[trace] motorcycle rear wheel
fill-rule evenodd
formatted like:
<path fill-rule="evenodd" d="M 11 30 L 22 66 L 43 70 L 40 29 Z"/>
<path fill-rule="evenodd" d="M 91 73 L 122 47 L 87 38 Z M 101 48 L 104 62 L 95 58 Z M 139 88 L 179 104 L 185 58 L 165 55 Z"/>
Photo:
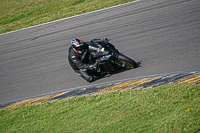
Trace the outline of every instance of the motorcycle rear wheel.
<path fill-rule="evenodd" d="M 121 66 L 120 67 L 132 69 L 137 67 L 137 63 L 135 61 L 128 57 L 122 54 L 119 54 L 118 58 L 117 59 L 117 63 L 118 61 L 117 65 Z"/>

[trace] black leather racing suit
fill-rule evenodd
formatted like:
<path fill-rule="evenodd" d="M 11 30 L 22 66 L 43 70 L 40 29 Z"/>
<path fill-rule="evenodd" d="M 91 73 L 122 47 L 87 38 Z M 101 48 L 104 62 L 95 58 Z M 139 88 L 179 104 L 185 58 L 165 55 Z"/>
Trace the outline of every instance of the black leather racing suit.
<path fill-rule="evenodd" d="M 76 72 L 83 78 L 87 81 L 90 82 L 92 82 L 94 78 L 93 74 L 91 73 L 91 69 L 90 71 L 92 65 L 88 63 L 90 62 L 89 61 L 90 55 L 88 49 L 88 45 L 86 44 L 84 44 L 84 51 L 80 54 L 75 52 L 72 48 L 72 46 L 69 48 L 68 59 L 70 65 L 73 69 Z"/>

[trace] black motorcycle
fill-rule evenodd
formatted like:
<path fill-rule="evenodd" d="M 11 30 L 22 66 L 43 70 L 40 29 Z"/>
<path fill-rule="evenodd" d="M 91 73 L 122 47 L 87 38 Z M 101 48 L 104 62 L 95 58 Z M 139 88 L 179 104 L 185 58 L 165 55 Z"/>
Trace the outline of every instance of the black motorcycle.
<path fill-rule="evenodd" d="M 89 46 L 89 51 L 91 55 L 91 62 L 98 62 L 97 74 L 98 73 L 109 73 L 114 71 L 123 69 L 125 68 L 130 69 L 135 68 L 137 67 L 137 63 L 135 61 L 119 52 L 115 47 L 114 45 L 109 42 L 111 40 L 105 39 L 94 39 L 90 41 Z"/>

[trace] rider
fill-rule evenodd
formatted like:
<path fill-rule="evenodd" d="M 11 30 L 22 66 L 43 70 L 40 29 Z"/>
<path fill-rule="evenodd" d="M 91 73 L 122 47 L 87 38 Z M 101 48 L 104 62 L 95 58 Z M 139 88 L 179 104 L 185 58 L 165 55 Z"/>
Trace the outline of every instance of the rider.
<path fill-rule="evenodd" d="M 68 60 L 70 65 L 76 73 L 86 80 L 86 81 L 90 82 L 94 81 L 95 76 L 93 75 L 92 71 L 95 71 L 97 68 L 97 62 L 93 64 L 91 64 L 90 65 L 89 60 L 91 57 L 88 50 L 89 46 L 86 42 L 84 42 L 80 39 L 78 38 L 74 38 L 76 39 L 72 39 L 70 48 L 69 49 Z"/>

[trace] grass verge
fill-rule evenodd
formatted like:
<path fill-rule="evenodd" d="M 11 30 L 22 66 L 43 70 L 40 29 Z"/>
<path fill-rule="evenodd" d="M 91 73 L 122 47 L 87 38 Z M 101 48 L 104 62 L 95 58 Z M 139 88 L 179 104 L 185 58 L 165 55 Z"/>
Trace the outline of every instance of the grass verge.
<path fill-rule="evenodd" d="M 135 91 L 133 90 L 119 91 L 102 95 L 96 95 L 77 97 L 55 101 L 47 102 L 43 104 L 20 107 L 12 110 L 0 110 L 0 132 L 6 133 L 7 132 L 73 132 L 168 132 L 172 133 L 183 132 L 191 133 L 198 132 L 200 128 L 200 85 L 184 85 L 176 84 L 174 85 L 166 85 L 161 87 L 157 87 L 147 90 Z"/>
<path fill-rule="evenodd" d="M 0 10 L 1 8 L 0 17 L 0 34 L 3 33 L 23 28 L 43 23 L 68 17 L 100 9 L 120 4 L 132 1 L 134 0 L 16 0 L 0 0 Z"/>

